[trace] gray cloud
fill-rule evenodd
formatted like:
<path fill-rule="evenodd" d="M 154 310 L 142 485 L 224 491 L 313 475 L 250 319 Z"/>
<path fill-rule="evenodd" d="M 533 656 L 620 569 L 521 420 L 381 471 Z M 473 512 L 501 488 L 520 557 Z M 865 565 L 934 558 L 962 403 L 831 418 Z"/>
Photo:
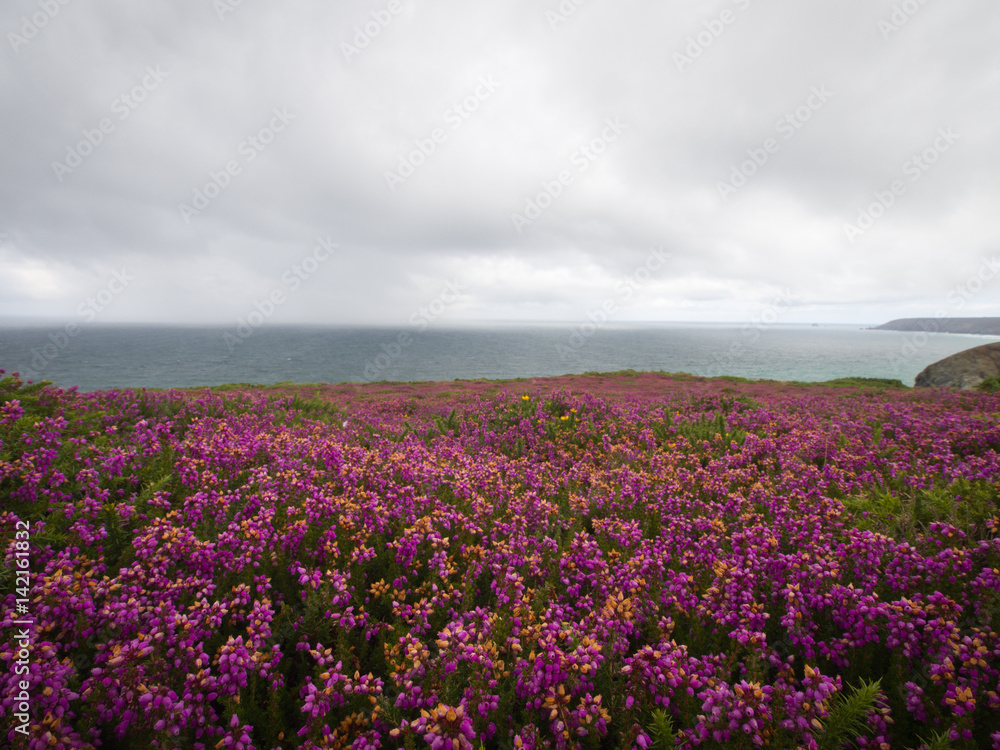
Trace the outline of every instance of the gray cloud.
<path fill-rule="evenodd" d="M 410 0 L 327 3 L 299 0 L 278 7 L 247 0 L 222 13 L 212 0 L 82 3 L 11 0 L 0 11 L 0 129 L 0 315 L 75 319 L 77 307 L 124 267 L 135 277 L 99 320 L 231 323 L 278 284 L 284 271 L 310 254 L 319 236 L 339 243 L 338 253 L 299 286 L 275 316 L 285 322 L 398 324 L 459 277 L 468 287 L 444 318 L 455 323 L 476 319 L 576 319 L 612 294 L 617 281 L 658 246 L 671 260 L 623 309 L 620 320 L 737 320 L 789 288 L 800 302 L 787 321 L 875 322 L 905 314 L 933 314 L 953 287 L 1000 249 L 998 221 L 1000 8 L 970 0 L 806 4 L 785 0 L 727 0 L 711 3 L 510 2 L 482 7 L 448 0 L 423 6 Z M 912 160 L 932 147 L 942 127 L 960 136 L 914 179 Z M 1000 297 L 1000 283 L 971 299 L 962 314 L 993 314 Z M 880 214 L 855 240 L 844 227 L 866 212 Z M 887 207 L 871 207 L 896 180 L 907 188 Z M 625 126 L 613 140 L 603 139 L 609 118 Z M 746 180 L 732 191 L 720 190 L 736 169 Z M 527 216 L 532 203 L 539 214 L 518 229 L 512 215 Z M 832 92 L 816 106 L 815 90 Z"/>

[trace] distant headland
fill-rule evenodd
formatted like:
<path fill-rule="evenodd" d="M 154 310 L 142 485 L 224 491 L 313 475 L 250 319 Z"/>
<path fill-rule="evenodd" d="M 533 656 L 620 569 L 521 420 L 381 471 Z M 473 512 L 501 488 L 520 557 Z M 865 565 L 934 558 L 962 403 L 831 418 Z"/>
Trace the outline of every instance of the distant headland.
<path fill-rule="evenodd" d="M 937 318 L 906 318 L 893 320 L 879 326 L 872 327 L 871 330 L 911 331 L 919 331 L 964 334 L 974 334 L 1000 336 L 1000 317 Z"/>

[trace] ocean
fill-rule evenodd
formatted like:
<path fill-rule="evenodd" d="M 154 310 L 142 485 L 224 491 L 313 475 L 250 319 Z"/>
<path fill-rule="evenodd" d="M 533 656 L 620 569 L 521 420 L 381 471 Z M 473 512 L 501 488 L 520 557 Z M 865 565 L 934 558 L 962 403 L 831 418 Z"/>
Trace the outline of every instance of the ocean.
<path fill-rule="evenodd" d="M 522 378 L 629 369 L 786 380 L 820 381 L 849 376 L 895 378 L 910 386 L 923 367 L 954 353 L 986 343 L 1000 341 L 1000 337 L 875 331 L 852 325 L 822 325 L 638 324 L 593 325 L 587 324 L 488 325 L 458 328 L 349 328 L 265 325 L 256 329 L 127 325 L 79 326 L 69 331 L 60 325 L 0 328 L 0 369 L 19 371 L 24 379 L 47 380 L 61 387 L 78 386 L 81 391 L 127 388 L 182 388 L 238 382 L 267 385 L 286 381 L 312 383 Z"/>

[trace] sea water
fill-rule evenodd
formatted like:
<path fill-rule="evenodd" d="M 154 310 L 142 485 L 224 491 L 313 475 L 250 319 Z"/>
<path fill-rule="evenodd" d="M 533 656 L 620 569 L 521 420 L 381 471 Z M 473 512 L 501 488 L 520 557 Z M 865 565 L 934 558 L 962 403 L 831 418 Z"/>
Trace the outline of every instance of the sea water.
<path fill-rule="evenodd" d="M 925 366 L 957 352 L 996 340 L 1000 337 L 879 331 L 855 325 L 778 325 L 753 327 L 722 324 L 675 323 L 671 324 L 528 324 L 436 327 L 363 328 L 267 325 L 240 333 L 233 327 L 177 327 L 131 325 L 79 326 L 69 335 L 59 325 L 0 328 L 0 368 L 20 372 L 25 379 L 48 380 L 61 387 L 78 386 L 81 391 L 118 388 L 175 388 L 230 383 L 413 381 L 522 378 L 629 369 L 782 380 L 817 381 L 853 376 L 901 379 L 908 386 Z"/>

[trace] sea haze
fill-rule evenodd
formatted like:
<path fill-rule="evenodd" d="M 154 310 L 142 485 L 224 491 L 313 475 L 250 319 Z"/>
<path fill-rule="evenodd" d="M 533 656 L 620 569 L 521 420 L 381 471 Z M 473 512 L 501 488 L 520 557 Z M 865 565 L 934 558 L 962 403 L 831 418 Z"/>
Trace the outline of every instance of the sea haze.
<path fill-rule="evenodd" d="M 83 391 L 119 388 L 177 388 L 237 382 L 251 383 L 439 380 L 552 376 L 590 371 L 649 370 L 783 380 L 819 381 L 848 376 L 897 378 L 910 386 L 924 366 L 960 351 L 994 341 L 1000 337 L 884 331 L 837 325 L 776 325 L 759 328 L 736 325 L 679 323 L 675 324 L 615 324 L 596 328 L 570 324 L 502 325 L 456 328 L 353 328 L 264 326 L 241 338 L 235 328 L 118 326 L 80 326 L 71 337 L 60 326 L 0 327 L 0 367 L 33 380 L 48 380 L 62 387 L 78 386 Z"/>

